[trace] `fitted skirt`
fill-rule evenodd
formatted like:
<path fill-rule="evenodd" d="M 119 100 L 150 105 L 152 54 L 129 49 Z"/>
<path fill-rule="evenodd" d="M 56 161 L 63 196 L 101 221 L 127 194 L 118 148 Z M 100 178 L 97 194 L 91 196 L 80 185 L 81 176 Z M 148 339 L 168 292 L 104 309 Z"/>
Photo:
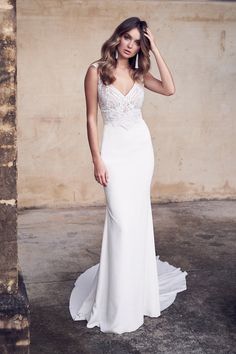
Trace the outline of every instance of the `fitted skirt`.
<path fill-rule="evenodd" d="M 87 320 L 87 327 L 99 326 L 102 332 L 122 333 L 134 331 L 144 323 L 144 316 L 156 317 L 160 316 L 162 310 L 169 306 L 174 300 L 178 291 L 186 290 L 186 283 L 185 278 L 188 272 L 183 272 L 166 262 L 161 261 L 155 250 L 155 245 L 150 193 L 154 167 L 154 152 L 150 132 L 145 120 L 141 119 L 129 129 L 125 129 L 121 126 L 104 125 L 101 147 L 101 155 L 108 172 L 108 184 L 104 188 L 106 203 L 106 210 L 100 258 L 99 263 L 91 267 L 78 277 L 70 298 L 70 313 L 74 320 Z"/>

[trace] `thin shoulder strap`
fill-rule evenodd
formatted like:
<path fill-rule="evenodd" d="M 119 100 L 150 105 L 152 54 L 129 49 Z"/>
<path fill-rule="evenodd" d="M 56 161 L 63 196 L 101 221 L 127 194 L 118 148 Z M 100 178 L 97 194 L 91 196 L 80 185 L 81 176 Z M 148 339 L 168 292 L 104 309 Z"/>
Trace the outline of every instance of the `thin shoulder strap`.
<path fill-rule="evenodd" d="M 97 68 L 98 67 L 98 63 L 92 63 L 91 66 L 95 66 Z"/>
<path fill-rule="evenodd" d="M 97 68 L 98 68 L 98 63 L 96 62 L 94 63 L 93 63 L 89 66 L 93 66 Z M 98 74 L 98 83 L 102 82 L 101 81 L 100 74 Z"/>

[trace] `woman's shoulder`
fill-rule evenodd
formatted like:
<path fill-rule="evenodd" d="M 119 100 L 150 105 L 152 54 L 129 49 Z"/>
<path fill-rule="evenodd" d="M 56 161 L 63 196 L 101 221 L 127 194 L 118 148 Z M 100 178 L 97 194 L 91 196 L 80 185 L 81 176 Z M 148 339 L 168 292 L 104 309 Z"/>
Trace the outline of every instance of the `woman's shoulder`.
<path fill-rule="evenodd" d="M 94 68 L 95 66 L 96 70 L 94 70 L 96 73 L 98 80 L 99 83 L 100 81 L 100 69 L 99 64 L 102 62 L 98 60 L 92 63 L 88 66 L 88 71 L 93 71 L 93 70 L 89 68 Z"/>
<path fill-rule="evenodd" d="M 96 62 L 94 62 L 90 64 L 89 67 L 93 66 L 97 68 L 98 67 L 98 63 Z"/>
<path fill-rule="evenodd" d="M 99 67 L 99 66 L 102 62 L 100 60 L 96 60 L 96 61 L 90 64 L 89 67 L 93 66 L 97 68 Z"/>

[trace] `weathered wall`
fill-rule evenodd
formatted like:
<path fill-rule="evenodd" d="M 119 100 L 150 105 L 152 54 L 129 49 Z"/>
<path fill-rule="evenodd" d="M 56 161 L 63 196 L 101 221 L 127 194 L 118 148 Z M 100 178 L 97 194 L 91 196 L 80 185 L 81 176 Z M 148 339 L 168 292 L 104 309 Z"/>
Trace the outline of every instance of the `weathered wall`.
<path fill-rule="evenodd" d="M 173 1 L 121 1 L 118 6 L 116 1 L 109 1 L 41 0 L 18 0 L 18 138 L 19 172 L 18 186 L 20 207 L 74 205 L 104 203 L 103 188 L 95 181 L 86 131 L 85 103 L 83 89 L 83 79 L 89 63 L 99 58 L 101 45 L 110 35 L 116 26 L 125 18 L 136 15 L 147 20 L 154 34 L 159 48 L 173 75 L 176 86 L 176 94 L 168 97 L 145 90 L 145 103 L 143 109 L 143 114 L 151 132 L 155 152 L 156 164 L 152 187 L 152 200 L 156 201 L 231 198 L 236 198 L 236 164 L 234 156 L 236 149 L 235 104 L 236 68 L 235 64 L 236 44 L 234 40 L 236 33 L 236 6 L 233 2 Z M 159 77 L 153 54 L 151 72 Z M 102 127 L 101 116 L 99 111 L 99 127 L 101 140 Z"/>
<path fill-rule="evenodd" d="M 16 99 L 16 29 L 15 0 L 9 1 L 5 0 L 0 3 L 0 293 L 13 293 L 17 291 L 18 287 L 17 256 L 17 235 L 16 231 L 17 221 L 16 180 L 17 171 L 16 164 L 16 107 L 15 103 Z"/>
<path fill-rule="evenodd" d="M 16 88 L 17 84 L 16 75 L 16 0 L 0 0 L 0 353 L 20 353 L 24 354 L 29 353 L 30 336 L 29 329 L 30 316 L 29 305 L 23 278 L 18 265 L 17 230 L 17 155 L 16 106 Z"/>

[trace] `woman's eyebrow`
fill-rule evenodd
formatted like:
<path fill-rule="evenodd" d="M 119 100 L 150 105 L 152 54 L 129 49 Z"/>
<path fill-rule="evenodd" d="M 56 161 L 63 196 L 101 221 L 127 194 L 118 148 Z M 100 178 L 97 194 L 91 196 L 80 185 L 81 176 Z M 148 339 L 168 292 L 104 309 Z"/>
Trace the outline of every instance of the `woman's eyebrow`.
<path fill-rule="evenodd" d="M 131 37 L 132 39 L 133 37 L 127 32 L 124 33 L 128 35 Z M 140 41 L 140 39 L 136 39 L 136 41 Z"/>

